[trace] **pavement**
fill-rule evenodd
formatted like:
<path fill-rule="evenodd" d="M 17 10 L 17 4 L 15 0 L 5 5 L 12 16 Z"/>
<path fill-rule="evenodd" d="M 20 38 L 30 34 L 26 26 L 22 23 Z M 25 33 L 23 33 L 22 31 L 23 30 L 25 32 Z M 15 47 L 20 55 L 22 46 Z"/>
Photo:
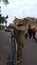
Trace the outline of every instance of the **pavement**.
<path fill-rule="evenodd" d="M 26 41 L 25 39 L 24 45 L 22 58 L 22 62 L 18 65 L 37 65 L 37 42 L 34 41 L 36 40 L 31 39 L 27 39 Z"/>
<path fill-rule="evenodd" d="M 7 32 L 1 31 L 0 32 L 0 65 L 6 65 L 7 60 L 9 53 L 9 36 Z"/>
<path fill-rule="evenodd" d="M 22 58 L 22 62 L 18 65 L 37 65 L 37 42 L 34 42 L 36 41 L 32 39 L 28 39 L 24 41 L 24 46 L 22 52 L 23 50 Z M 8 53 L 7 54 L 8 50 L 9 44 L 8 45 L 9 41 L 9 36 L 7 32 L 6 33 L 2 31 L 0 31 L 0 65 L 5 65 L 6 64 L 5 60 L 6 60 L 8 56 L 7 57 Z M 3 32 L 3 33 L 2 34 L 2 32 Z M 6 52 L 5 53 L 5 51 L 6 51 Z M 4 56 L 4 54 L 5 54 L 5 55 Z M 2 59 L 1 60 L 1 58 L 2 58 Z"/>
<path fill-rule="evenodd" d="M 16 43 L 16 41 L 14 41 L 14 38 L 12 38 L 12 40 L 10 39 L 10 33 L 9 32 L 5 32 L 5 31 L 0 31 L 0 65 L 16 65 L 16 61 L 17 61 L 17 48 L 16 47 L 18 46 L 14 44 Z M 11 63 L 9 63 L 9 59 L 13 59 L 13 61 L 12 64 Z M 13 53 L 11 54 L 11 57 L 9 57 L 10 56 L 10 53 Z M 13 44 L 10 44 L 10 43 L 13 43 Z M 12 41 L 10 42 L 10 40 Z M 12 49 L 9 49 L 12 48 Z M 12 50 L 10 51 L 10 50 Z M 15 42 L 15 43 L 14 42 Z M 16 46 L 16 47 L 15 46 Z M 12 52 L 11 52 L 12 51 Z"/>

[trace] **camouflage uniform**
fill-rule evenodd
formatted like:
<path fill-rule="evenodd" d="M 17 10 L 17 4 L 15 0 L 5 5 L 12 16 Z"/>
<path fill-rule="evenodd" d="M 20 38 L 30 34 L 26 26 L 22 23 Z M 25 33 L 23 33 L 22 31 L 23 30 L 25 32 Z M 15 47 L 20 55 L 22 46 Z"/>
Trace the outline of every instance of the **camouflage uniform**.
<path fill-rule="evenodd" d="M 18 27 L 18 29 L 16 26 L 15 35 L 16 39 L 18 48 L 18 52 L 17 61 L 21 61 L 22 57 L 22 51 L 24 40 L 24 35 L 25 33 L 23 29 L 22 31 L 22 29 Z"/>

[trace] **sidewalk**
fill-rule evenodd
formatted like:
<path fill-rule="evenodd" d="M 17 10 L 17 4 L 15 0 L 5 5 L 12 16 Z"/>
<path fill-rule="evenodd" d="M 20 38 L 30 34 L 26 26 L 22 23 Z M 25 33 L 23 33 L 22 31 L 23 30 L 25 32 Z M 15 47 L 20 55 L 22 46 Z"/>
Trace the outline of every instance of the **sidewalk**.
<path fill-rule="evenodd" d="M 34 43 L 36 42 L 32 39 L 33 40 L 25 40 L 24 44 L 23 53 L 23 62 L 20 64 L 18 65 L 37 65 L 37 43 Z"/>

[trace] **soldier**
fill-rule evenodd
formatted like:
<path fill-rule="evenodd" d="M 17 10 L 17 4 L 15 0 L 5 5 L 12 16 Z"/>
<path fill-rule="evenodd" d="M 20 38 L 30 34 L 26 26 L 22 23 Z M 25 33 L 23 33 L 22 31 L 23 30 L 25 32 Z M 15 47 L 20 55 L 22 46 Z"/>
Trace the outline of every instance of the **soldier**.
<path fill-rule="evenodd" d="M 17 63 L 20 63 L 22 60 L 22 51 L 24 40 L 24 35 L 25 33 L 23 29 L 22 29 L 20 24 L 16 26 L 15 25 L 14 34 L 17 42 L 18 50 L 17 61 Z"/>

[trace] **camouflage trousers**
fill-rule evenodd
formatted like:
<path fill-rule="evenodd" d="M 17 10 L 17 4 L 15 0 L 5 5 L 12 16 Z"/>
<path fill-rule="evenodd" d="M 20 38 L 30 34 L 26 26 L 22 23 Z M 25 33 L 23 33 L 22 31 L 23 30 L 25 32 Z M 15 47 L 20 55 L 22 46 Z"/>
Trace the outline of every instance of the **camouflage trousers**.
<path fill-rule="evenodd" d="M 18 53 L 17 57 L 17 61 L 20 61 L 22 58 L 22 48 L 23 48 L 21 43 L 17 44 L 18 46 L 18 51 L 17 55 Z"/>

